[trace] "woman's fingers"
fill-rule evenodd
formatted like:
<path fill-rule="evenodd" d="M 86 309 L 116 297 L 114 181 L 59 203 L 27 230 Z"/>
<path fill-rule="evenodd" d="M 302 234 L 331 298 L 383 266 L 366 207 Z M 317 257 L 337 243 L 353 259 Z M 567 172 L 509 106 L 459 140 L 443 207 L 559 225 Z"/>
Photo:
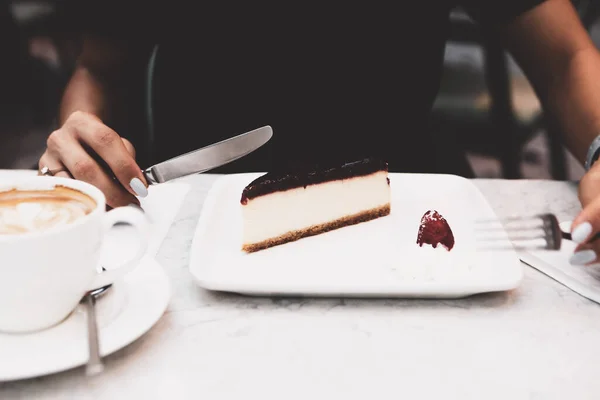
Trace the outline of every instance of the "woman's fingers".
<path fill-rule="evenodd" d="M 578 245 L 570 260 L 571 264 L 578 265 L 586 265 L 596 261 L 600 252 L 600 240 L 591 242 L 591 240 L 600 230 L 600 182 L 597 171 L 595 170 L 587 173 L 580 183 L 579 194 L 583 209 L 575 219 L 572 224 L 571 233 L 572 240 Z"/>
<path fill-rule="evenodd" d="M 119 181 L 131 194 L 143 197 L 148 196 L 147 185 L 144 177 L 131 152 L 132 147 L 130 143 L 126 146 L 122 138 L 113 130 L 95 118 L 91 118 L 85 113 L 73 113 L 65 125 L 65 128 L 73 130 L 78 139 L 86 146 L 93 150 L 108 167 Z"/>
<path fill-rule="evenodd" d="M 579 214 L 574 220 L 572 224 L 571 231 L 572 240 L 578 244 L 584 244 L 600 230 L 600 163 L 586 173 L 579 183 L 579 198 L 583 208 Z"/>
<path fill-rule="evenodd" d="M 571 233 L 572 240 L 576 243 L 579 244 L 585 243 L 591 236 L 594 231 L 598 229 L 594 227 L 594 226 L 590 220 L 592 216 L 588 215 L 579 215 L 575 221 L 574 219 L 573 227 Z"/>
<path fill-rule="evenodd" d="M 72 178 L 64 165 L 60 160 L 60 159 L 50 154 L 47 150 L 40 158 L 38 165 L 38 176 L 41 172 L 42 168 L 46 167 L 53 171 L 53 175 L 59 177 Z"/>
<path fill-rule="evenodd" d="M 105 194 L 108 205 L 112 207 L 124 206 L 132 203 L 139 204 L 137 198 L 128 191 L 120 184 L 118 180 L 112 178 L 106 170 L 102 168 L 98 162 L 82 147 L 80 143 L 74 140 L 69 140 L 68 136 L 54 137 L 51 147 L 54 150 L 47 152 L 50 156 L 43 160 L 51 163 L 50 159 L 54 160 L 58 158 L 56 154 L 60 156 L 60 162 L 65 165 L 70 175 L 74 178 L 91 184 L 97 187 Z"/>
<path fill-rule="evenodd" d="M 70 178 L 71 179 L 73 178 L 68 171 L 62 171 L 55 173 L 54 176 L 66 178 Z"/>
<path fill-rule="evenodd" d="M 600 254 L 600 242 L 592 242 L 594 243 L 589 243 L 578 245 L 575 251 L 570 259 L 570 263 L 574 265 L 587 265 L 596 262 L 598 259 L 598 254 Z"/>
<path fill-rule="evenodd" d="M 122 141 L 125 147 L 130 154 L 135 160 L 136 157 L 136 151 L 132 143 L 128 140 L 124 138 L 121 138 Z"/>
<path fill-rule="evenodd" d="M 50 135 L 47 142 L 47 150 L 40 160 L 40 165 L 46 165 L 50 168 L 64 166 L 68 172 L 56 173 L 56 176 L 70 177 L 90 183 L 102 190 L 107 199 L 107 204 L 112 207 L 116 207 L 139 202 L 135 196 L 145 197 L 147 193 L 147 184 L 141 170 L 135 160 L 135 150 L 131 143 L 121 137 L 94 115 L 83 112 L 74 112 L 60 129 Z"/>
<path fill-rule="evenodd" d="M 107 204 L 113 207 L 124 206 L 130 204 L 139 204 L 137 198 L 129 192 L 116 180 L 109 176 L 105 170 L 81 147 L 73 146 L 69 160 L 65 162 L 70 172 L 75 179 L 81 180 L 89 183 L 101 189 L 106 196 Z"/>
<path fill-rule="evenodd" d="M 573 222 L 571 232 L 571 238 L 578 245 L 570 259 L 570 263 L 574 265 L 586 265 L 593 262 L 597 259 L 597 255 L 596 250 L 600 250 L 597 244 L 587 242 L 600 229 L 600 197 L 590 202 L 581 212 Z"/>

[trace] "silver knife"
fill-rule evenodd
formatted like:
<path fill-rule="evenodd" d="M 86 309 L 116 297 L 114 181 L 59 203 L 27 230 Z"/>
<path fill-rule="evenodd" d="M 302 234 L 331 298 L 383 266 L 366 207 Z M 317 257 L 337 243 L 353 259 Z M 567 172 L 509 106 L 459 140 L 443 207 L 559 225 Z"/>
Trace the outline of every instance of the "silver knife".
<path fill-rule="evenodd" d="M 149 185 L 166 182 L 178 178 L 198 173 L 202 173 L 226 164 L 238 159 L 254 151 L 269 141 L 274 133 L 269 125 L 259 128 L 196 150 L 154 165 L 142 171 Z"/>

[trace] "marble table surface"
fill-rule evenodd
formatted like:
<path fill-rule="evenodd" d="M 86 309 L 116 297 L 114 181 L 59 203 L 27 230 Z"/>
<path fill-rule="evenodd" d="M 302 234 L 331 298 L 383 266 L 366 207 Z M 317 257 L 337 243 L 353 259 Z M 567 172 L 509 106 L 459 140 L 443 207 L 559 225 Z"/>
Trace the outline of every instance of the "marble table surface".
<path fill-rule="evenodd" d="M 600 306 L 582 297 L 533 269 L 526 266 L 524 281 L 516 290 L 455 300 L 372 300 L 252 298 L 203 290 L 194 283 L 188 271 L 190 245 L 203 200 L 216 176 L 206 174 L 188 178 L 192 188 L 157 256 L 171 278 L 173 294 L 168 310 L 154 328 L 133 344 L 107 357 L 105 373 L 93 378 L 85 378 L 81 368 L 39 378 L 0 384 L 0 399 L 27 398 L 110 399 L 125 398 L 163 399 L 280 398 L 446 399 L 600 399 Z M 556 213 L 561 221 L 573 218 L 579 210 L 576 183 L 565 182 L 519 180 L 474 180 L 499 215 L 548 211 Z"/>

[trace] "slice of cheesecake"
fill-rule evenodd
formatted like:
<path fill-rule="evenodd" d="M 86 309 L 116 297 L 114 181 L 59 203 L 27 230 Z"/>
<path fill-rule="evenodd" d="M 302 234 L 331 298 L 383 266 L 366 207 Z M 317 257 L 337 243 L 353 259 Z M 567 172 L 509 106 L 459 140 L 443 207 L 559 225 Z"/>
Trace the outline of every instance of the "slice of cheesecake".
<path fill-rule="evenodd" d="M 391 210 L 391 195 L 387 163 L 376 159 L 371 158 L 348 163 L 297 169 L 280 174 L 268 173 L 251 182 L 242 192 L 241 203 L 243 222 L 243 250 L 250 253 L 303 238 L 388 215 Z"/>

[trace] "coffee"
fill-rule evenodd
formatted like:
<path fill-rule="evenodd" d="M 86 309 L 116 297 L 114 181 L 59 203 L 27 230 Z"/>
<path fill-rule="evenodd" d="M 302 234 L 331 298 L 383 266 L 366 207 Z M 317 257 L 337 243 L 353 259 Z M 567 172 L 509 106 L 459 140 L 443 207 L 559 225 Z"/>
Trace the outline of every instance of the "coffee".
<path fill-rule="evenodd" d="M 16 189 L 0 192 L 0 235 L 11 235 L 42 231 L 69 224 L 91 213 L 97 206 L 95 200 L 88 195 L 78 190 L 63 186 L 57 186 L 52 189 L 46 190 L 34 190 Z"/>

